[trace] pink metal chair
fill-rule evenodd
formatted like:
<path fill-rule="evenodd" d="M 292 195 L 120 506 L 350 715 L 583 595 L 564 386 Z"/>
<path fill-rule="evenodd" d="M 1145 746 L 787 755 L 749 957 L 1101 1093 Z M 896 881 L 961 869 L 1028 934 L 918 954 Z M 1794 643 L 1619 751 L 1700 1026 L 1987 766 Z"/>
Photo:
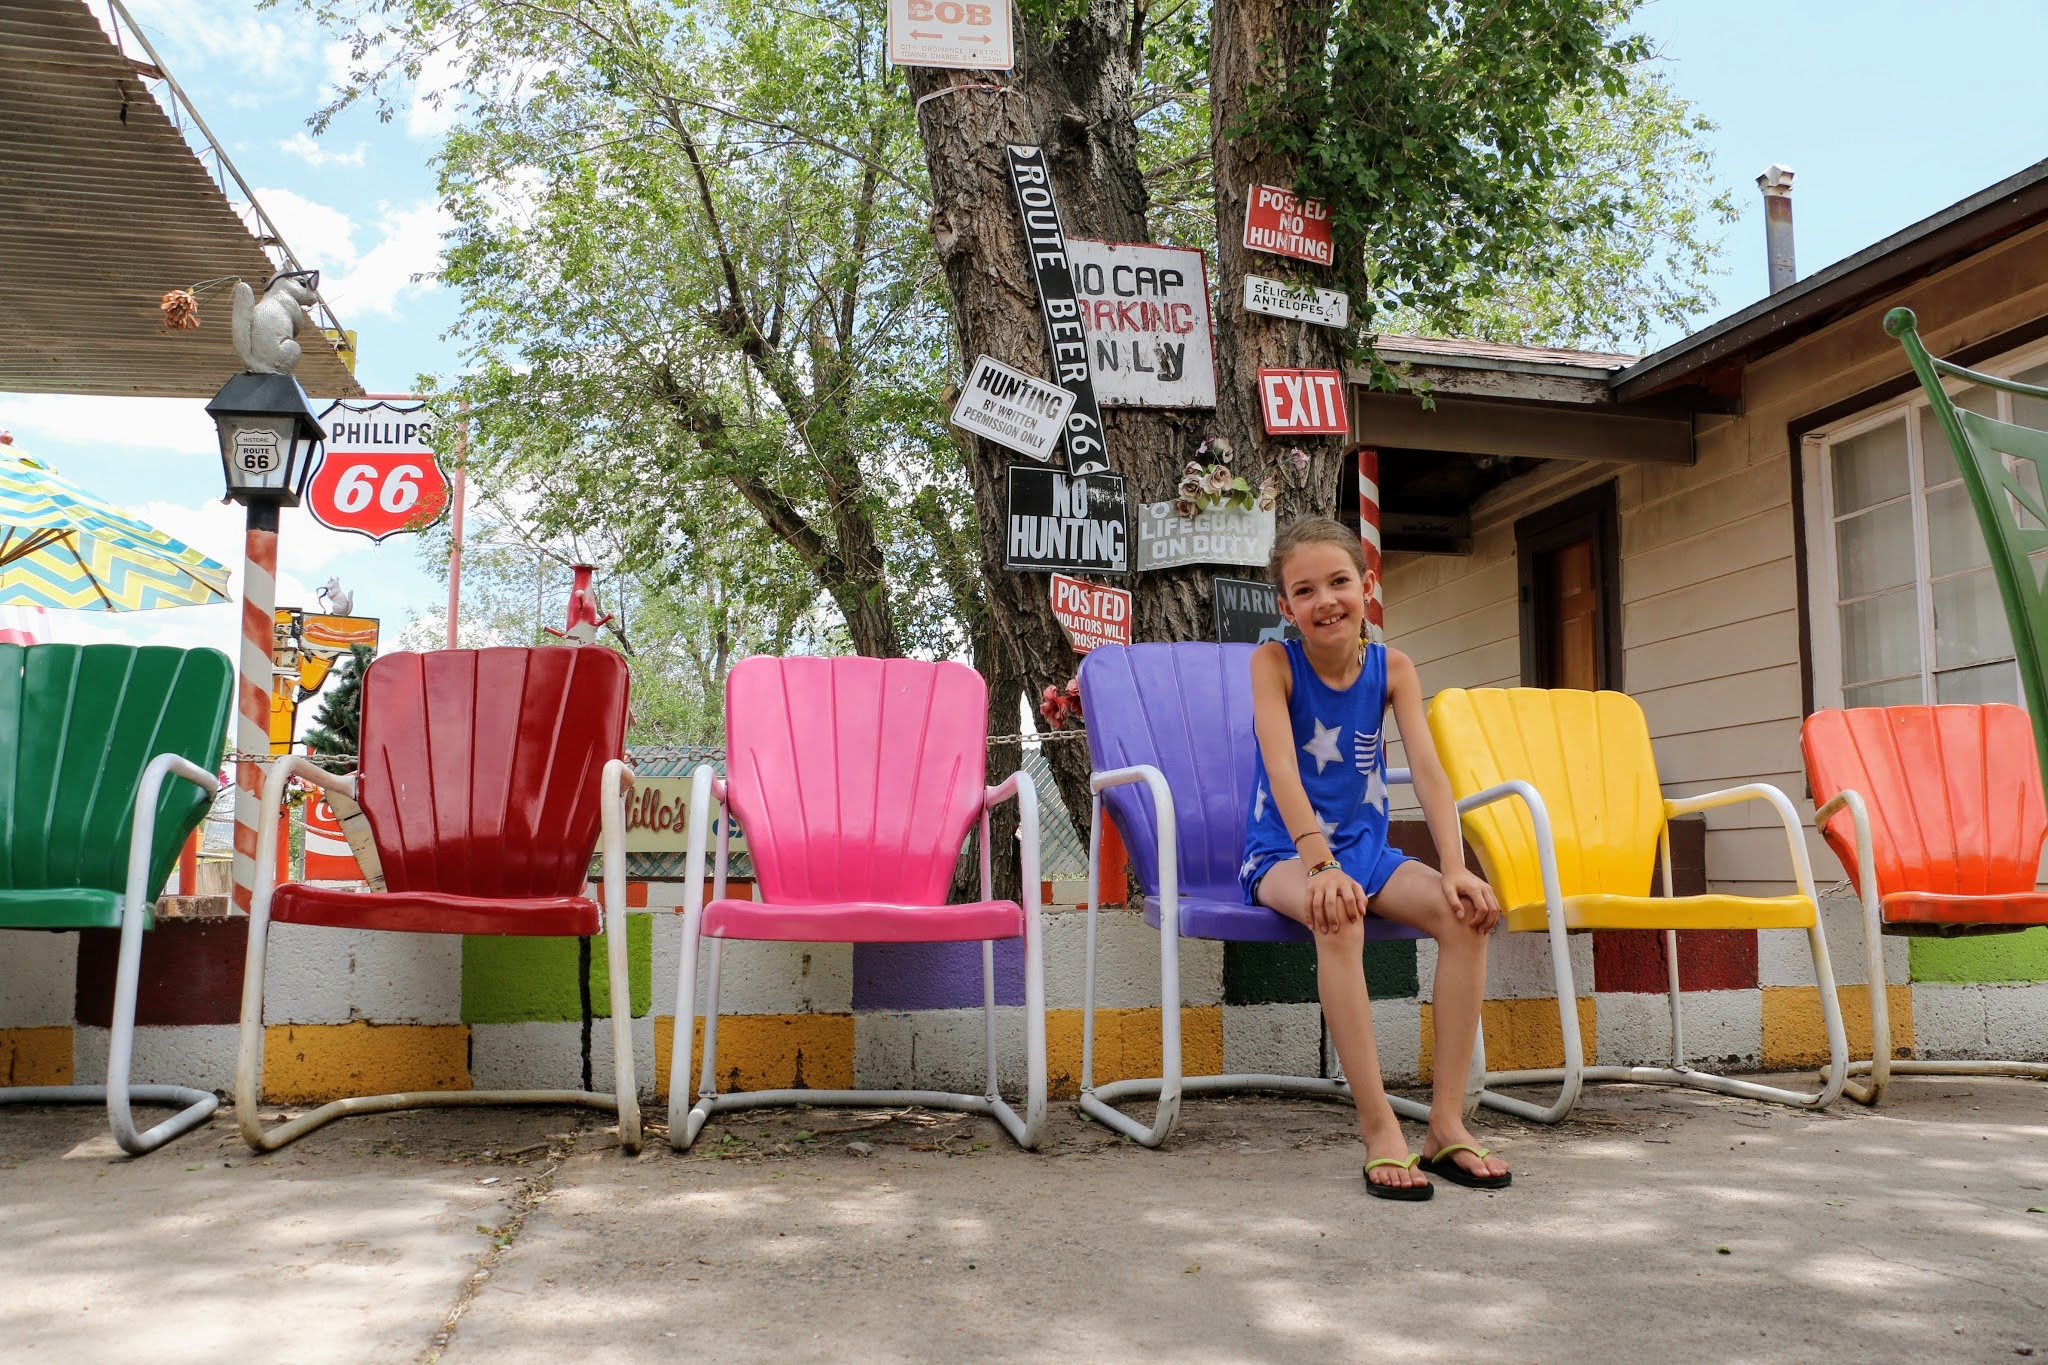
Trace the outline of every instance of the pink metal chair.
<path fill-rule="evenodd" d="M 733 667 L 726 688 L 728 777 L 720 781 L 708 764 L 693 773 L 681 961 L 669 1084 L 670 1145 L 686 1150 L 715 1111 L 790 1105 L 921 1105 L 991 1115 L 1026 1149 L 1037 1146 L 1046 1108 L 1046 1052 L 1036 790 L 1022 771 L 985 789 L 987 694 L 981 675 L 961 665 L 899 659 L 754 657 Z M 715 1062 L 722 953 L 727 939 L 844 943 L 982 942 L 988 1080 L 984 1095 L 912 1090 L 774 1090 L 719 1095 Z M 994 940 L 1023 939 L 1028 1093 L 1023 1116 L 997 1093 Z M 992 898 L 988 812 L 1011 798 L 1018 802 L 1025 905 Z M 721 820 L 712 901 L 704 903 L 706 843 L 714 802 L 728 808 L 749 842 L 759 902 L 725 898 L 730 830 Z M 945 901 L 959 851 L 978 818 L 983 900 L 952 906 Z M 694 1107 L 687 1088 L 701 939 L 710 939 L 702 1066 Z"/>

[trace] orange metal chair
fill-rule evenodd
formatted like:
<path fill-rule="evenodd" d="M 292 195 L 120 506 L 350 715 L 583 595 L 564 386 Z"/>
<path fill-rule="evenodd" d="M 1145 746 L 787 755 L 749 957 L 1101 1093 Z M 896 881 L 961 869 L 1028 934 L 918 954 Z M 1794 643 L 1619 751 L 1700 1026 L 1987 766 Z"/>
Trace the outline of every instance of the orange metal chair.
<path fill-rule="evenodd" d="M 2048 924 L 2048 895 L 2036 890 L 2044 835 L 2048 829 L 2032 728 L 2026 711 L 2008 704 L 1872 707 L 1818 711 L 1802 727 L 1802 749 L 1817 810 L 1816 822 L 1855 886 L 1863 903 L 1874 1057 L 1849 1069 L 1870 1079 L 1845 1086 L 1852 1098 L 1874 1106 L 1881 1098 L 1891 1073 L 2016 1075 L 2048 1078 L 2048 1064 L 2007 1061 L 1892 1060 L 1883 962 L 1882 935 L 1952 936 L 2007 933 Z"/>

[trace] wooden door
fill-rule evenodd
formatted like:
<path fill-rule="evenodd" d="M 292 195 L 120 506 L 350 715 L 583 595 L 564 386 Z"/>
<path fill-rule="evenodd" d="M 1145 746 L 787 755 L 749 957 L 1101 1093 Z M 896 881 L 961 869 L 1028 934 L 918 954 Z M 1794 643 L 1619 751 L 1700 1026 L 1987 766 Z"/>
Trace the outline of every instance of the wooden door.
<path fill-rule="evenodd" d="M 1588 536 L 1547 554 L 1543 578 L 1548 599 L 1539 609 L 1539 619 L 1546 621 L 1549 634 L 1546 653 L 1551 666 L 1550 686 L 1594 691 L 1600 687 L 1601 609 L 1595 538 Z"/>

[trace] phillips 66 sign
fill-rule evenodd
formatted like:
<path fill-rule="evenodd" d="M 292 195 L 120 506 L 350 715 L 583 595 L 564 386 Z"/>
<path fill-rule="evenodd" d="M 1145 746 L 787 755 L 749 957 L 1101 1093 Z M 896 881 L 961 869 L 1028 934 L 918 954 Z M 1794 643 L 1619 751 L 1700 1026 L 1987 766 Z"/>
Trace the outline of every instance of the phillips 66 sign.
<path fill-rule="evenodd" d="M 423 403 L 401 406 L 381 401 L 364 405 L 337 401 L 318 416 L 328 433 L 324 456 L 308 483 L 304 504 L 319 523 L 332 529 L 363 534 L 376 542 L 398 533 L 423 530 L 437 522 L 448 507 L 450 485 L 428 442 L 435 422 Z"/>

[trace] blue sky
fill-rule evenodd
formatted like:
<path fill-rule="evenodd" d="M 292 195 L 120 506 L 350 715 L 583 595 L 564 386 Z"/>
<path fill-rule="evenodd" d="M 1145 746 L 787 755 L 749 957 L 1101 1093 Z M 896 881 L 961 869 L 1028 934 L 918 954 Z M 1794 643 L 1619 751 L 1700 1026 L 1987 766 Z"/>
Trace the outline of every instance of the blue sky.
<path fill-rule="evenodd" d="M 2048 50 L 2048 4 L 1971 0 L 1937 21 L 1931 6 L 1879 0 L 1657 0 L 1638 16 L 1677 91 L 1715 121 L 1716 176 L 1735 186 L 1745 214 L 1726 234 L 1716 307 L 1693 320 L 1698 327 L 1764 294 L 1764 255 L 1754 176 L 1774 160 L 1798 171 L 1794 202 L 1800 272 L 1815 271 L 2048 155 L 2037 133 L 2040 53 Z M 407 391 L 418 373 L 452 370 L 458 357 L 441 336 L 456 315 L 449 291 L 412 277 L 433 270 L 441 223 L 428 161 L 454 111 L 412 107 L 387 124 L 353 110 L 315 141 L 304 127 L 345 67 L 345 51 L 290 5 L 258 10 L 252 0 L 128 0 L 128 6 L 302 260 L 324 270 L 323 290 L 346 325 L 360 331 L 360 377 L 371 390 Z M 211 427 L 198 402 L 0 394 L 0 427 L 71 477 L 231 565 L 240 564 L 240 510 L 219 503 L 220 473 Z M 280 604 L 314 606 L 313 587 L 336 574 L 356 592 L 356 611 L 383 618 L 387 647 L 411 618 L 441 619 L 446 593 L 420 565 L 413 537 L 395 537 L 381 545 L 321 530 L 302 512 L 284 514 Z M 238 621 L 229 606 L 119 616 L 69 614 L 52 623 L 54 637 L 209 644 L 233 654 Z"/>

